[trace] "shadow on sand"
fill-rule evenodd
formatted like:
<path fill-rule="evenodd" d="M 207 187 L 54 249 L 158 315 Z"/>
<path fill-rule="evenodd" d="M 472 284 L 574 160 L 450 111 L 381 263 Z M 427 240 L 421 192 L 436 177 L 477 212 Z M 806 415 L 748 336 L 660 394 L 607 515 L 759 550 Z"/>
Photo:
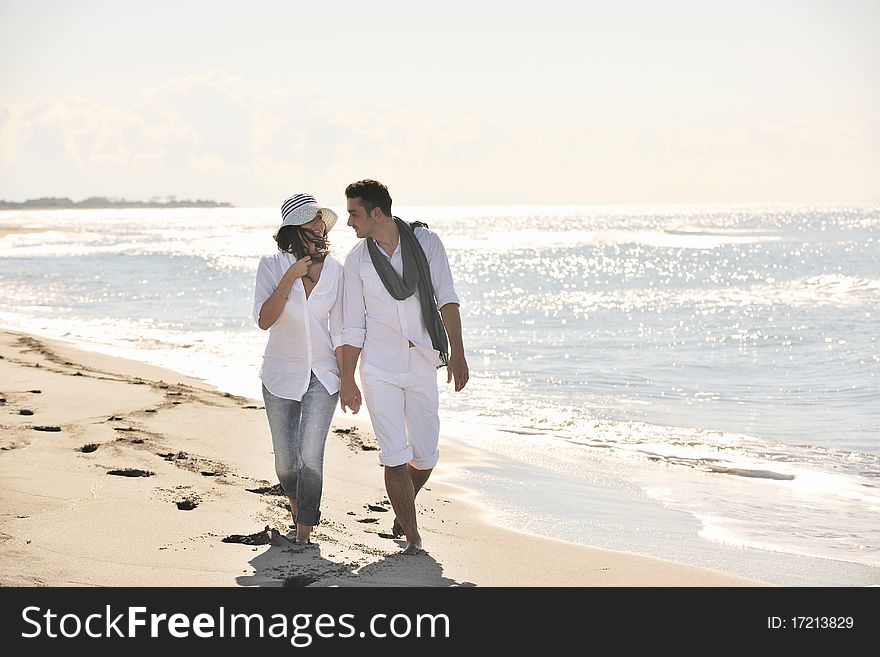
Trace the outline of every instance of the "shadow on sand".
<path fill-rule="evenodd" d="M 298 587 L 313 586 L 407 586 L 432 587 L 475 586 L 472 582 L 459 582 L 443 576 L 443 567 L 427 551 L 416 555 L 392 554 L 381 557 L 375 561 L 362 566 L 356 563 L 337 563 L 324 556 L 340 551 L 331 544 L 321 543 L 298 545 L 291 541 L 291 537 L 272 531 L 269 545 L 255 548 L 261 552 L 249 561 L 255 573 L 236 577 L 237 583 L 242 586 L 265 586 L 269 587 L 286 586 Z"/>

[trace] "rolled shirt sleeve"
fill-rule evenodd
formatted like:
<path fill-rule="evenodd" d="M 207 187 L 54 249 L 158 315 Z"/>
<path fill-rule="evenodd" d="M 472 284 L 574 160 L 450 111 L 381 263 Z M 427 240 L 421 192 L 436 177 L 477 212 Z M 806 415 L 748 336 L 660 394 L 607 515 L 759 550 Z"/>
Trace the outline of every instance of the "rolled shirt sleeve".
<path fill-rule="evenodd" d="M 334 351 L 343 344 L 343 328 L 344 322 L 343 318 L 344 312 L 343 308 L 344 298 L 344 277 L 338 281 L 336 299 L 330 311 L 329 320 L 329 327 L 332 347 Z"/>
<path fill-rule="evenodd" d="M 445 248 L 441 240 L 437 234 L 429 230 L 422 230 L 423 237 L 420 241 L 429 264 L 432 282 L 438 309 L 449 303 L 454 303 L 460 305 L 460 300 L 456 292 L 449 262 Z"/>
<path fill-rule="evenodd" d="M 343 298 L 343 325 L 341 343 L 363 349 L 366 335 L 366 312 L 362 280 L 359 268 L 359 251 L 356 247 L 346 258 L 344 267 L 343 284 L 344 291 Z"/>
<path fill-rule="evenodd" d="M 255 323 L 259 324 L 260 312 L 264 304 L 274 291 L 276 287 L 276 283 L 273 276 L 268 257 L 262 256 L 257 271 L 254 298 L 253 316 Z"/>

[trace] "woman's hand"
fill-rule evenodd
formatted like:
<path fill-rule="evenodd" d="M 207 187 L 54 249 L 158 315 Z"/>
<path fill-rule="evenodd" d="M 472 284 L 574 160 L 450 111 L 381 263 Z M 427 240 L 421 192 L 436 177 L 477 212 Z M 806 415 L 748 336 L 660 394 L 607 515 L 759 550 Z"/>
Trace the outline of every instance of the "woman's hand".
<path fill-rule="evenodd" d="M 311 263 L 311 256 L 308 255 L 300 259 L 290 266 L 284 276 L 290 280 L 291 282 L 297 278 L 301 278 L 306 274 Z"/>

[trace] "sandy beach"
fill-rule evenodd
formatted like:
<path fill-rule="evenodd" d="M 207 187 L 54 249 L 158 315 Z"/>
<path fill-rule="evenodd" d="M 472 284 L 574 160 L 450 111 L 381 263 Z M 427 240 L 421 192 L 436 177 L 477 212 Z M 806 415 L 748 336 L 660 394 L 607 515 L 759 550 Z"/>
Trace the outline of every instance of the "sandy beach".
<path fill-rule="evenodd" d="M 322 523 L 315 529 L 313 546 L 293 546 L 286 500 L 277 489 L 267 423 L 261 403 L 224 393 L 173 371 L 81 350 L 60 342 L 7 331 L 0 334 L 0 586 L 760 586 L 757 582 L 706 569 L 538 537 L 494 525 L 483 509 L 467 499 L 469 492 L 444 481 L 444 468 L 479 458 L 479 453 L 441 443 L 443 459 L 417 501 L 427 553 L 415 556 L 399 555 L 402 542 L 389 536 L 392 519 L 367 417 L 336 418 L 327 442 Z"/>

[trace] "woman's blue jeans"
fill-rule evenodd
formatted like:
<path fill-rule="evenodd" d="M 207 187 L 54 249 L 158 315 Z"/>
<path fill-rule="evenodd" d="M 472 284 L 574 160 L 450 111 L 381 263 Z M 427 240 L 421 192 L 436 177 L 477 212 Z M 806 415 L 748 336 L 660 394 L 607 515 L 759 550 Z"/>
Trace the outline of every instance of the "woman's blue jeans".
<path fill-rule="evenodd" d="M 324 450 L 329 428 L 338 398 L 338 393 L 330 395 L 317 377 L 312 372 L 308 389 L 300 402 L 275 396 L 263 386 L 262 390 L 273 443 L 276 473 L 281 485 L 288 497 L 297 501 L 296 521 L 299 524 L 314 526 L 320 521 L 320 506 L 323 484 L 323 468 Z"/>

